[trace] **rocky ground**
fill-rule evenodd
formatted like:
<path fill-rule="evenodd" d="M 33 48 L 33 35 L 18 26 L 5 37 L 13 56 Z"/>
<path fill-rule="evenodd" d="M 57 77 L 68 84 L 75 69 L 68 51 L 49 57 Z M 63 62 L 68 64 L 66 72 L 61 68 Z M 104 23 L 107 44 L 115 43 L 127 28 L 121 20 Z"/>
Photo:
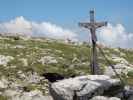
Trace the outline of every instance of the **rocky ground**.
<path fill-rule="evenodd" d="M 60 75 L 61 78 L 66 78 L 83 75 L 88 75 L 90 72 L 89 66 L 90 58 L 90 54 L 91 48 L 89 47 L 91 46 L 86 43 L 76 42 L 76 43 L 69 41 L 58 40 L 42 38 L 30 38 L 6 37 L 0 37 L 0 100 L 44 100 L 47 98 L 52 98 L 48 96 L 49 94 L 49 81 L 47 80 L 45 75 L 48 75 L 49 73 L 53 73 L 55 74 L 51 77 L 56 77 L 57 79 Z M 131 49 L 113 48 L 101 46 L 103 49 L 107 57 L 115 67 L 115 68 L 128 85 L 133 85 L 133 50 Z M 111 68 L 106 62 L 102 55 L 99 52 L 99 63 L 104 74 L 111 77 L 115 77 L 115 75 Z"/>
<path fill-rule="evenodd" d="M 53 83 L 50 88 L 50 92 L 54 100 L 133 100 L 133 87 L 132 89 L 130 85 L 129 87 L 123 85 L 119 79 L 114 79 L 108 76 L 104 75 L 87 75 L 85 76 L 80 76 L 73 78 L 66 79 L 56 82 Z"/>

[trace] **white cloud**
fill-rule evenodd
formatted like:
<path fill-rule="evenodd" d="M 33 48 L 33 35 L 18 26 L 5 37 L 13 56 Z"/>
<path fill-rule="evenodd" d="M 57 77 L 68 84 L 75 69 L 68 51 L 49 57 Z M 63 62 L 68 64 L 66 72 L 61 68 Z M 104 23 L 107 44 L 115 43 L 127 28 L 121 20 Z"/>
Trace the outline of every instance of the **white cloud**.
<path fill-rule="evenodd" d="M 109 45 L 115 47 L 131 48 L 133 47 L 133 43 L 132 45 L 133 41 L 133 33 L 130 33 L 126 32 L 126 31 L 123 25 L 121 24 L 114 25 L 110 24 L 107 25 L 109 26 L 100 29 L 97 34 L 98 36 L 99 41 L 107 45 Z"/>
<path fill-rule="evenodd" d="M 44 36 L 52 38 L 61 39 L 66 39 L 68 38 L 74 40 L 77 38 L 77 34 L 67 29 L 65 29 L 61 27 L 56 25 L 49 22 L 43 22 L 39 23 L 31 21 L 26 20 L 25 18 L 21 16 L 22 17 L 18 17 L 13 20 L 12 20 L 8 22 L 6 22 L 0 23 L 0 32 L 3 33 L 17 33 L 26 35 L 30 36 L 28 35 L 39 36 Z"/>
<path fill-rule="evenodd" d="M 77 40 L 77 38 L 79 38 L 83 37 L 81 34 L 75 34 L 81 32 L 76 32 L 76 33 L 70 30 L 66 29 L 63 28 L 55 24 L 53 24 L 49 22 L 40 22 L 40 23 L 32 21 L 27 20 L 23 17 L 21 16 L 7 22 L 0 23 L 0 33 L 17 33 L 26 35 L 31 36 L 31 35 L 36 36 L 43 36 L 52 38 L 61 39 L 66 39 L 68 38 L 73 40 Z M 133 33 L 128 33 L 122 24 L 112 25 L 113 24 L 108 24 L 108 26 L 106 27 L 101 28 L 97 33 L 98 37 L 98 40 L 103 43 L 107 45 L 118 47 L 131 48 L 133 48 Z M 84 39 L 85 40 L 89 39 L 88 38 L 88 36 L 84 36 Z"/>
<path fill-rule="evenodd" d="M 21 16 L 22 17 L 17 17 L 17 18 L 8 22 L 6 22 L 0 23 L 0 32 L 5 33 L 13 33 L 26 34 L 31 35 L 32 33 L 33 32 L 29 29 L 32 27 L 30 22 L 26 20 Z"/>
<path fill-rule="evenodd" d="M 77 34 L 71 31 L 58 26 L 54 24 L 52 24 L 48 22 L 44 22 L 40 23 L 32 22 L 33 33 L 34 32 L 37 34 L 35 35 L 39 35 L 43 36 L 43 35 L 47 37 L 54 38 L 52 37 L 59 39 L 68 39 L 66 38 L 72 39 L 76 39 L 77 35 Z"/>

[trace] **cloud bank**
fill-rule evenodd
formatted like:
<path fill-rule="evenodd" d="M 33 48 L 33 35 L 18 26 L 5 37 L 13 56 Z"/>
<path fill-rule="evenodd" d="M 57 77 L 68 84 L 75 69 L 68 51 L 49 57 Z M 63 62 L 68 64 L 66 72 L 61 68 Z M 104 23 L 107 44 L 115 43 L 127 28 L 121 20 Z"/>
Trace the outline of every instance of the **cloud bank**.
<path fill-rule="evenodd" d="M 107 27 L 104 27 L 100 29 L 97 33 L 99 41 L 107 45 L 115 47 L 129 48 L 133 48 L 133 33 L 128 33 L 122 24 L 113 25 L 109 23 Z"/>
<path fill-rule="evenodd" d="M 61 27 L 56 25 L 57 24 L 53 24 L 49 22 L 45 22 L 37 23 L 39 22 L 29 21 L 25 19 L 25 18 L 21 16 L 22 17 L 18 17 L 13 20 L 12 20 L 8 22 L 6 22 L 0 23 L 0 33 L 9 33 L 14 34 L 12 33 L 17 33 L 21 35 L 36 36 L 43 36 L 52 38 L 61 39 L 68 39 L 68 38 L 73 40 L 77 38 L 77 34 L 71 31 L 72 30 L 65 29 Z"/>
<path fill-rule="evenodd" d="M 58 39 L 67 39 L 76 40 L 80 39 L 81 35 L 84 32 L 76 32 L 76 33 L 68 29 L 65 29 L 60 26 L 53 24 L 49 22 L 40 22 L 40 23 L 32 21 L 27 20 L 23 17 L 21 16 L 9 21 L 0 23 L 0 33 L 9 33 L 14 34 L 12 33 L 17 33 L 21 35 L 36 36 L 41 36 L 53 38 Z M 129 48 L 133 48 L 133 33 L 128 33 L 122 24 L 119 24 L 113 25 L 109 23 L 107 27 L 104 27 L 98 30 L 97 34 L 98 38 L 98 42 L 99 41 L 107 45 L 115 47 Z M 89 38 L 86 36 L 81 36 L 85 38 L 82 38 L 82 40 L 86 40 Z M 77 34 L 78 33 L 80 34 Z"/>

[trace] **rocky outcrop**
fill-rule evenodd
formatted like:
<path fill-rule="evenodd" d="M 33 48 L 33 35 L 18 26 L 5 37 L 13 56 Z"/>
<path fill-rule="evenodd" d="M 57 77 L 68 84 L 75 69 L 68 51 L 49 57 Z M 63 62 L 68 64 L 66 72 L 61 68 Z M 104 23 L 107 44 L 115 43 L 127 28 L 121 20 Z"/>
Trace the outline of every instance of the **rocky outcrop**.
<path fill-rule="evenodd" d="M 53 100 L 51 96 L 44 96 L 41 91 L 37 90 L 32 91 L 28 92 L 20 92 L 13 90 L 6 90 L 4 93 L 4 95 L 10 98 L 10 100 Z"/>
<path fill-rule="evenodd" d="M 128 63 L 128 61 L 126 59 L 115 56 L 111 58 L 111 62 L 112 61 L 116 63 L 114 66 L 115 69 L 118 74 L 122 74 L 126 76 L 127 76 L 127 75 L 129 71 L 133 71 L 133 65 Z M 110 76 L 115 76 L 115 74 L 111 66 L 107 67 L 106 68 L 104 74 Z"/>
<path fill-rule="evenodd" d="M 43 65 L 48 64 L 54 64 L 58 63 L 56 59 L 53 57 L 49 56 L 45 56 L 43 57 L 38 61 L 41 62 Z"/>
<path fill-rule="evenodd" d="M 11 98 L 8 100 L 52 100 L 52 98 L 50 97 L 46 97 L 44 96 L 49 94 L 48 85 L 48 80 L 46 80 L 46 79 L 35 72 L 32 72 L 30 71 L 26 73 L 21 71 L 18 71 L 17 74 L 17 78 L 10 75 L 8 78 L 4 76 L 1 76 L 0 81 L 0 95 L 6 97 Z M 49 99 L 46 98 L 51 98 Z"/>
<path fill-rule="evenodd" d="M 120 92 L 123 88 L 121 82 L 117 79 L 113 79 L 108 76 L 102 75 L 90 75 L 86 76 L 81 76 L 73 78 L 67 79 L 60 81 L 56 82 L 51 85 L 50 92 L 54 99 L 55 100 L 86 100 L 90 99 L 95 96 L 102 95 L 112 96 Z M 105 100 L 103 99 L 96 99 L 97 100 Z M 116 100 L 114 99 L 108 99 L 111 100 Z M 92 100 L 96 100 L 94 99 L 92 99 Z M 115 99 L 118 100 L 120 99 Z"/>
<path fill-rule="evenodd" d="M 122 100 L 116 97 L 112 97 L 108 98 L 110 97 L 98 96 L 93 97 L 91 100 Z"/>
<path fill-rule="evenodd" d="M 0 55 L 0 65 L 7 66 L 7 63 L 14 59 L 12 56 L 10 56 Z"/>

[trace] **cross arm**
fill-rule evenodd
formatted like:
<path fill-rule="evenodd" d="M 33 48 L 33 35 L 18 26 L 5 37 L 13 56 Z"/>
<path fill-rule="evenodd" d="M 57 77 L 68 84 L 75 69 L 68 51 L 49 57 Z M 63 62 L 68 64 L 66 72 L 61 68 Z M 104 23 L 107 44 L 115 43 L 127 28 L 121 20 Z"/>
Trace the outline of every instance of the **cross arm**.
<path fill-rule="evenodd" d="M 89 28 L 89 29 L 92 28 L 92 24 L 90 23 L 79 23 L 79 25 L 80 27 Z"/>
<path fill-rule="evenodd" d="M 97 22 L 99 23 L 95 23 L 95 28 L 98 28 L 103 26 L 107 26 L 107 22 Z"/>

